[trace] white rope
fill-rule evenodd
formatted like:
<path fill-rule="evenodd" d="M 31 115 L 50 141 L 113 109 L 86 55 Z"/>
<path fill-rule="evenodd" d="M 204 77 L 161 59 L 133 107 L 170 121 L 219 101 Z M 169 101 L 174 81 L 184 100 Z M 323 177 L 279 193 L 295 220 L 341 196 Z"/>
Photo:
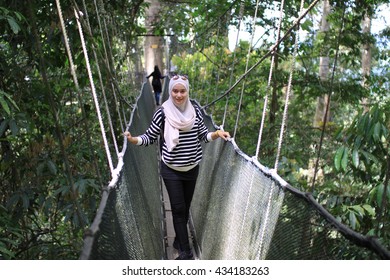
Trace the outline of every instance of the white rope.
<path fill-rule="evenodd" d="M 293 72 L 295 71 L 296 58 L 297 54 L 299 38 L 300 28 L 300 24 L 298 24 L 296 28 L 297 28 L 295 39 L 294 50 L 292 58 L 292 63 L 289 76 L 288 86 L 286 94 L 284 111 L 283 116 L 282 123 L 280 131 L 278 147 L 275 162 L 274 168 L 277 173 L 278 168 L 278 164 L 280 156 L 282 144 L 283 142 L 283 137 L 286 125 L 287 118 L 288 112 L 289 99 L 291 91 L 292 85 Z M 303 6 L 304 4 L 303 0 L 301 0 L 300 14 L 303 10 Z"/>
<path fill-rule="evenodd" d="M 114 170 L 111 156 L 107 140 L 105 133 L 105 128 L 103 123 L 98 101 L 97 97 L 91 69 L 89 61 L 88 53 L 85 42 L 81 24 L 80 22 L 79 15 L 76 9 L 74 9 L 75 16 L 77 21 L 78 28 L 84 54 L 89 78 L 93 97 L 97 113 L 100 126 L 103 139 L 107 157 L 111 173 L 112 175 L 114 172 Z"/>
<path fill-rule="evenodd" d="M 257 11 L 258 13 L 259 0 L 257 0 L 256 5 L 255 13 L 252 19 L 252 33 L 249 46 L 247 55 L 246 59 L 246 63 L 245 72 L 247 72 L 249 65 L 250 53 L 251 55 L 253 40 L 255 35 L 256 27 Z M 244 78 L 244 79 L 241 90 L 240 98 L 237 115 L 236 118 L 235 126 L 234 127 L 233 138 L 236 137 L 236 134 L 240 115 L 242 104 L 243 97 L 245 88 L 245 84 L 246 78 Z"/>
<path fill-rule="evenodd" d="M 268 80 L 266 90 L 266 95 L 264 99 L 263 109 L 261 122 L 258 135 L 258 141 L 256 150 L 255 157 L 258 158 L 260 149 L 264 124 L 266 116 L 266 112 L 268 105 L 268 100 L 269 92 L 271 88 L 271 84 L 273 72 L 275 61 L 276 51 L 274 51 L 272 55 L 270 68 Z M 277 38 L 276 42 L 279 42 L 280 38 L 281 30 L 282 19 L 283 19 L 284 0 L 282 0 L 280 8 L 279 23 L 278 22 Z"/>
<path fill-rule="evenodd" d="M 293 73 L 295 69 L 295 64 L 298 46 L 300 25 L 299 22 L 297 26 L 297 31 L 295 39 L 294 50 L 292 58 L 292 63 L 289 76 L 288 87 L 286 94 L 285 102 L 285 106 L 283 116 L 279 139 L 278 148 L 275 164 L 273 172 L 277 174 L 277 167 L 280 155 L 285 125 L 286 125 L 287 116 L 288 108 L 289 98 L 291 91 L 292 79 Z M 270 190 L 270 194 L 268 200 L 266 213 L 265 218 L 266 216 L 265 222 L 262 228 L 261 233 L 260 241 L 261 241 L 259 250 L 258 251 L 258 258 L 265 258 L 264 239 L 265 234 L 269 227 L 270 214 L 273 203 L 272 199 L 274 195 L 275 189 L 275 182 L 273 182 Z M 304 0 L 301 0 L 300 14 L 303 10 Z"/>
<path fill-rule="evenodd" d="M 119 155 L 119 150 L 116 139 L 115 132 L 112 122 L 110 108 L 109 110 L 106 94 L 105 87 L 103 81 L 103 79 L 100 68 L 99 59 L 96 52 L 94 45 L 92 47 L 93 54 L 96 62 L 97 71 L 99 79 L 99 82 L 104 101 L 105 108 L 107 116 L 111 134 L 114 145 L 115 150 L 117 155 Z M 85 6 L 85 1 L 83 0 L 83 6 L 86 13 L 87 24 L 89 31 L 89 32 L 92 37 L 92 30 L 89 22 L 89 18 L 86 5 Z M 99 18 L 98 9 L 97 11 L 96 9 L 98 20 Z M 104 40 L 102 37 L 103 41 L 103 46 L 104 44 Z"/>
<path fill-rule="evenodd" d="M 239 20 L 237 28 L 237 34 L 234 48 L 233 55 L 231 71 L 229 83 L 229 89 L 231 86 L 233 81 L 235 65 L 236 54 L 236 50 L 238 45 L 240 32 L 243 15 L 245 7 L 244 2 L 245 1 L 241 1 L 240 6 L 239 16 Z M 222 125 L 223 127 L 225 124 L 225 122 L 228 108 L 229 100 L 229 95 L 227 95 L 226 98 L 226 100 Z"/>
<path fill-rule="evenodd" d="M 69 40 L 65 26 L 63 16 L 61 7 L 60 2 L 59 0 L 56 0 L 56 3 L 59 16 L 61 25 L 61 28 L 64 35 L 65 48 L 66 48 L 67 53 L 69 61 L 71 74 L 77 91 L 80 91 L 80 89 L 77 77 L 75 70 L 74 61 L 73 63 L 73 58 L 69 43 Z M 82 106 L 82 104 L 79 105 Z"/>
<path fill-rule="evenodd" d="M 112 124 L 111 115 L 108 105 L 106 95 L 105 88 L 104 86 L 99 64 L 97 63 L 100 84 L 102 89 L 102 93 L 105 101 L 105 107 L 107 114 L 113 141 L 117 154 L 119 154 L 119 151 L 117 143 L 114 129 Z M 108 69 L 110 69 L 110 73 L 112 73 L 110 64 L 110 60 L 108 58 L 108 54 L 104 38 L 99 11 L 96 0 L 94 0 L 94 4 L 97 17 L 98 21 L 99 28 L 102 40 L 105 57 L 105 61 Z M 122 131 L 124 131 L 124 126 L 121 115 L 119 111 L 117 98 L 115 92 L 115 86 L 111 80 L 112 91 L 114 96 L 116 108 L 120 123 Z M 84 0 L 83 1 L 83 5 L 86 15 L 86 19 L 89 31 L 92 37 L 92 30 L 90 26 L 89 19 L 88 11 Z M 94 47 L 93 48 L 93 52 L 95 60 L 99 62 L 99 60 Z M 100 8 L 104 11 L 104 7 Z M 100 4 L 103 5 L 103 3 Z"/>
<path fill-rule="evenodd" d="M 275 184 L 273 181 L 270 188 L 270 192 L 268 198 L 265 216 L 265 220 L 260 230 L 260 244 L 257 256 L 257 258 L 264 258 L 264 242 L 265 242 L 264 238 L 269 220 L 272 202 L 272 198 L 274 194 L 275 188 Z M 276 54 L 276 50 L 272 56 L 270 70 L 267 87 L 267 91 L 263 107 L 263 113 L 259 135 L 259 140 L 256 152 L 256 160 L 258 156 L 258 151 L 260 144 L 262 131 L 264 123 L 266 108 L 268 101 L 268 93 L 271 86 L 272 77 L 273 71 L 274 61 Z M 278 28 L 277 33 L 277 41 L 279 41 L 282 21 L 284 13 L 284 0 L 281 1 L 279 20 Z"/>

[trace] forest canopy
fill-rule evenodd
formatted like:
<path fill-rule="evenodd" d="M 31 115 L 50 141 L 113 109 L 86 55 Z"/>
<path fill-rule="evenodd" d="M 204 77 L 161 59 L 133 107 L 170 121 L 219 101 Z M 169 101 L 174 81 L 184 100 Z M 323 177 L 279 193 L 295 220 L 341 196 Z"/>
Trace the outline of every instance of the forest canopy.
<path fill-rule="evenodd" d="M 247 0 L 155 1 L 127 0 L 105 1 L 64 0 L 60 1 L 24 1 L 1 0 L 0 8 L 0 259 L 78 259 L 83 241 L 83 235 L 95 216 L 102 190 L 111 179 L 111 168 L 117 164 L 116 154 L 123 142 L 122 135 L 150 65 L 160 64 L 166 73 L 177 71 L 190 77 L 192 97 L 198 100 L 214 118 L 217 124 L 232 132 L 240 149 L 250 156 L 256 155 L 261 164 L 274 168 L 286 99 L 288 93 L 288 116 L 277 166 L 278 174 L 299 190 L 311 193 L 334 216 L 354 230 L 366 235 L 378 237 L 385 247 L 390 248 L 390 142 L 389 46 L 390 26 L 381 12 L 389 8 L 389 1 L 379 0 L 351 1 L 324 1 L 304 2 L 303 9 L 311 9 L 297 25 L 301 7 L 300 1 L 286 1 L 280 20 L 280 2 Z M 248 34 L 247 39 L 235 40 L 232 28 Z M 264 117 L 261 148 L 257 154 L 259 130 Z M 378 30 L 372 22 L 385 22 Z M 251 43 L 251 36 L 256 31 L 257 37 Z M 97 105 L 101 112 L 102 130 Z"/>

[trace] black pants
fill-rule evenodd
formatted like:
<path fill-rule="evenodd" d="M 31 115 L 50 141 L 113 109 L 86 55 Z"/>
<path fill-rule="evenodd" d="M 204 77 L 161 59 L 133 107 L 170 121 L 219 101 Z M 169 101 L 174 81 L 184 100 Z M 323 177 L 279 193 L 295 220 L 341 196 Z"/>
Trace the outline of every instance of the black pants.
<path fill-rule="evenodd" d="M 168 167 L 162 162 L 161 165 L 161 173 L 169 196 L 172 212 L 174 229 L 180 245 L 181 250 L 190 250 L 189 237 L 187 228 L 187 224 L 189 219 L 189 211 L 194 192 L 199 169 L 199 165 L 189 171 L 183 172 L 175 171 Z"/>

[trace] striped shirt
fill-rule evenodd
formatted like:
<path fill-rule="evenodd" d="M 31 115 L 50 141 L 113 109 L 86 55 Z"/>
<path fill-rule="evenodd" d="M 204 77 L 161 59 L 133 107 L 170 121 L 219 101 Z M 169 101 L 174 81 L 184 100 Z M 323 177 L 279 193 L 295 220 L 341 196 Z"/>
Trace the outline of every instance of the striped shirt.
<path fill-rule="evenodd" d="M 162 159 L 167 165 L 177 170 L 186 171 L 197 165 L 202 160 L 202 148 L 201 143 L 202 141 L 206 143 L 212 141 L 211 135 L 204 123 L 201 111 L 195 105 L 196 117 L 194 125 L 192 129 L 188 131 L 183 131 L 179 130 L 179 142 L 175 148 L 170 152 L 168 150 L 164 140 L 162 148 Z M 161 132 L 163 120 L 162 121 L 163 114 L 161 106 L 154 114 L 151 124 L 144 134 L 139 136 L 138 141 L 138 145 L 147 146 L 156 142 Z"/>

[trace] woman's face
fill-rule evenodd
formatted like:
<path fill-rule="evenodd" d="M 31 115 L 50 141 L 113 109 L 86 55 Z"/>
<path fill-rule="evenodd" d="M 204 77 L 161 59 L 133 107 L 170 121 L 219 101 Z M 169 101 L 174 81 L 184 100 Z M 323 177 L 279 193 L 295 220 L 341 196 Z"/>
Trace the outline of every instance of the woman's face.
<path fill-rule="evenodd" d="M 183 105 L 186 101 L 188 97 L 188 93 L 184 85 L 180 84 L 176 84 L 173 88 L 171 94 L 172 99 L 175 105 L 180 107 L 180 105 Z"/>

